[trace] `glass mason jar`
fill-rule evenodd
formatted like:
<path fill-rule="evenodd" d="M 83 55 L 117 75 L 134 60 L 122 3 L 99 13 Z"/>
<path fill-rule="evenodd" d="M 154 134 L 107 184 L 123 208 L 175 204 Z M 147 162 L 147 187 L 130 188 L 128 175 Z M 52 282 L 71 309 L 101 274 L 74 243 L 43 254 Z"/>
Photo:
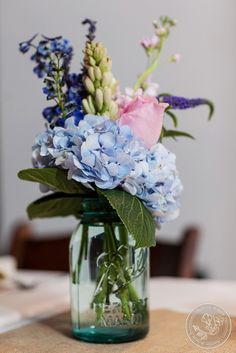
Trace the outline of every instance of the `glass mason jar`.
<path fill-rule="evenodd" d="M 96 198 L 84 199 L 82 203 L 81 221 L 73 233 L 70 244 L 71 305 L 72 325 L 73 336 L 78 339 L 89 342 L 114 343 L 130 341 L 142 338 L 148 333 L 149 326 L 148 301 L 149 257 L 149 250 L 145 248 L 135 249 L 133 239 L 127 232 L 117 214 L 111 207 L 105 198 Z"/>

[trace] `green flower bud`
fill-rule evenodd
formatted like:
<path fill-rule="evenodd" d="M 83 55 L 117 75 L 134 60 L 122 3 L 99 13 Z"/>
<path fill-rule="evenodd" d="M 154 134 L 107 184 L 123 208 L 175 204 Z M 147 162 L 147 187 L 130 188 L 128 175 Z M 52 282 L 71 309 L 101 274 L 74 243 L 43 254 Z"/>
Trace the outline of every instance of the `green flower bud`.
<path fill-rule="evenodd" d="M 84 81 L 84 84 L 87 91 L 92 94 L 96 91 L 95 90 L 93 83 L 89 77 L 87 76 Z"/>
<path fill-rule="evenodd" d="M 103 73 L 102 86 L 102 87 L 111 86 L 113 81 L 113 77 L 111 73 L 111 72 L 108 71 L 108 72 Z"/>
<path fill-rule="evenodd" d="M 90 56 L 89 57 L 89 63 L 91 66 L 95 66 L 96 64 L 96 62 L 94 58 Z"/>
<path fill-rule="evenodd" d="M 94 50 L 94 56 L 95 60 L 99 63 L 104 57 L 107 57 L 107 52 L 106 48 L 103 47 L 101 43 L 97 43 L 96 48 Z"/>
<path fill-rule="evenodd" d="M 119 85 L 118 81 L 113 77 L 112 80 L 112 86 L 111 84 L 112 94 L 113 96 L 116 95 L 117 91 L 118 91 Z"/>
<path fill-rule="evenodd" d="M 88 48 L 92 48 L 92 43 L 94 42 L 87 42 L 86 45 L 86 50 Z"/>
<path fill-rule="evenodd" d="M 93 56 L 97 63 L 98 62 L 102 59 L 102 53 L 99 47 L 96 47 L 94 50 Z"/>
<path fill-rule="evenodd" d="M 88 96 L 83 101 L 83 108 L 86 113 L 98 114 L 102 114 L 115 119 L 117 115 L 118 110 L 117 105 L 114 100 L 117 86 L 117 82 L 113 76 L 111 70 L 112 63 L 110 59 L 107 55 L 107 50 L 103 47 L 101 43 L 97 43 L 92 41 L 87 43 L 84 52 L 84 69 L 85 67 L 83 78 L 84 85 Z"/>
<path fill-rule="evenodd" d="M 107 63 L 108 61 L 109 60 L 105 57 L 103 57 L 99 64 L 99 66 L 102 72 L 108 71 L 108 67 L 109 68 Z"/>
<path fill-rule="evenodd" d="M 95 81 L 93 82 L 95 89 L 96 91 L 96 89 L 101 87 L 100 81 L 99 81 L 95 79 Z"/>
<path fill-rule="evenodd" d="M 111 89 L 107 87 L 106 86 L 103 90 L 104 104 L 107 106 L 105 107 L 109 107 L 111 102 L 112 97 L 111 90 Z"/>
<path fill-rule="evenodd" d="M 105 111 L 105 113 L 104 111 L 102 115 L 107 117 L 110 118 L 110 112 L 109 111 Z"/>
<path fill-rule="evenodd" d="M 112 67 L 112 62 L 110 58 L 108 58 L 107 62 L 108 70 L 111 71 Z"/>
<path fill-rule="evenodd" d="M 99 111 L 101 111 L 103 106 L 103 93 L 101 89 L 99 87 L 97 90 L 96 88 L 95 95 L 95 103 L 98 110 Z"/>
<path fill-rule="evenodd" d="M 177 24 L 177 20 L 175 19 L 169 19 L 169 22 L 170 26 L 176 26 Z"/>
<path fill-rule="evenodd" d="M 93 55 L 93 51 L 91 49 L 87 49 L 86 48 L 85 53 L 87 56 L 92 56 Z"/>

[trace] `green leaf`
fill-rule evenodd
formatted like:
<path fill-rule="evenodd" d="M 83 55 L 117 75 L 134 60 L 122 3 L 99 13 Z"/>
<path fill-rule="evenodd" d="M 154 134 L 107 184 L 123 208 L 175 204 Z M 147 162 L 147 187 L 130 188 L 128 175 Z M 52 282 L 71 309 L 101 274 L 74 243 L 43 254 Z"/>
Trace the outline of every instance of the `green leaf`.
<path fill-rule="evenodd" d="M 162 129 L 160 137 L 160 141 L 162 144 L 163 137 L 164 139 L 168 130 L 163 126 Z M 176 136 L 168 136 L 166 137 L 170 137 L 175 141 L 176 141 L 178 140 L 174 137 Z"/>
<path fill-rule="evenodd" d="M 27 211 L 29 219 L 41 218 L 58 217 L 74 216 L 77 217 L 82 210 L 82 204 L 83 198 L 78 197 L 78 195 L 71 195 L 60 193 L 54 193 L 47 196 L 41 198 L 37 200 L 32 203 L 27 207 Z"/>
<path fill-rule="evenodd" d="M 148 210 L 138 198 L 120 189 L 104 190 L 99 189 L 99 192 L 107 198 L 111 205 L 116 211 L 121 220 L 125 226 L 127 230 L 134 238 L 136 242 L 135 247 L 146 247 L 155 246 L 156 243 L 155 238 L 155 222 L 152 215 Z"/>
<path fill-rule="evenodd" d="M 178 124 L 178 121 L 176 115 L 169 110 L 168 109 L 164 112 L 172 119 L 174 127 L 177 128 Z"/>
<path fill-rule="evenodd" d="M 193 139 L 196 139 L 190 134 L 182 131 L 174 130 L 164 130 L 162 137 L 162 139 L 166 137 L 176 138 L 177 137 L 185 137 Z"/>
<path fill-rule="evenodd" d="M 209 120 L 210 120 L 214 112 L 214 104 L 210 101 L 208 100 L 207 99 L 205 104 L 208 105 L 209 109 L 208 121 Z"/>
<path fill-rule="evenodd" d="M 158 94 L 158 99 L 159 97 L 168 96 L 172 96 L 172 94 L 168 93 L 162 93 Z"/>
<path fill-rule="evenodd" d="M 73 180 L 68 180 L 67 175 L 67 171 L 57 168 L 52 167 L 50 168 L 31 168 L 22 170 L 18 173 L 18 177 L 23 180 L 41 183 L 53 188 L 58 191 L 66 193 L 72 193 L 87 194 L 91 191 L 83 186 L 82 184 Z"/>

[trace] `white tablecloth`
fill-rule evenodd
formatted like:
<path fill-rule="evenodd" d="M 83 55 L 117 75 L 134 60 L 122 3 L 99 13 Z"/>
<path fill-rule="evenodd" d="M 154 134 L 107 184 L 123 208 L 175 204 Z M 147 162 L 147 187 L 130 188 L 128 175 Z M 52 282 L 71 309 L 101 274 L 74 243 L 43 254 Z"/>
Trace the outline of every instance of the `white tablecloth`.
<path fill-rule="evenodd" d="M 28 282 L 33 281 L 37 284 L 34 288 L 25 290 L 17 288 L 8 288 L 0 287 L 0 332 L 3 332 L 41 317 L 45 317 L 69 309 L 69 280 L 68 276 L 60 273 L 29 271 L 19 271 L 18 278 Z M 207 280 L 187 279 L 164 277 L 155 278 L 150 280 L 150 309 L 170 309 L 182 312 L 189 312 L 201 304 L 210 303 L 217 305 L 227 311 L 229 315 L 236 316 L 236 281 L 223 281 Z"/>

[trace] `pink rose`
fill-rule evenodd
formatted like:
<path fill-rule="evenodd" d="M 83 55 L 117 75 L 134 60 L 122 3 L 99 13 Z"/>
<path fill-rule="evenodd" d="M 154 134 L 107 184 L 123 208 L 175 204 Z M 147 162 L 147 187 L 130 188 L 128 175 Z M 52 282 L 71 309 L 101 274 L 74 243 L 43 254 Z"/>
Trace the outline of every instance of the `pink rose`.
<path fill-rule="evenodd" d="M 158 103 L 157 98 L 151 97 L 137 96 L 126 104 L 121 108 L 119 113 L 120 117 L 118 121 L 120 126 L 125 125 L 129 126 L 133 132 L 135 136 L 142 139 L 146 148 L 149 148 L 155 144 L 159 139 L 162 128 L 164 112 L 168 104 L 164 103 Z"/>

